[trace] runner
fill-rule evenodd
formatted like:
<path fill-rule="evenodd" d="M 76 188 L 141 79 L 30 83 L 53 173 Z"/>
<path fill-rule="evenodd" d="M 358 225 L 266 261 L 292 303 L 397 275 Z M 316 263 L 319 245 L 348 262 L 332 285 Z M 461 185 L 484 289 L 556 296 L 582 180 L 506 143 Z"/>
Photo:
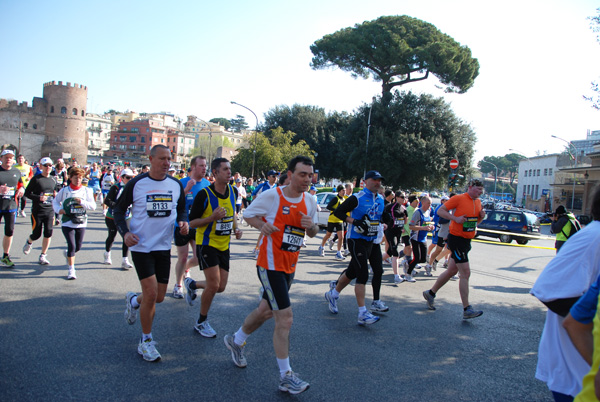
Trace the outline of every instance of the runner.
<path fill-rule="evenodd" d="M 414 195 L 410 195 L 408 198 L 408 205 L 406 205 L 406 210 L 407 218 L 402 235 L 402 243 L 404 244 L 404 248 L 401 253 L 401 257 L 404 257 L 401 262 L 402 263 L 404 275 L 402 275 L 403 280 L 408 270 L 409 263 L 412 259 L 412 248 L 410 240 L 410 232 L 409 224 L 416 209 L 419 203 L 418 198 Z"/>
<path fill-rule="evenodd" d="M 358 306 L 358 325 L 372 324 L 376 322 L 381 318 L 370 313 L 365 307 L 365 288 L 369 276 L 368 261 L 373 271 L 372 285 L 373 291 L 373 301 L 371 305 L 371 310 L 377 312 L 386 312 L 390 310 L 380 299 L 381 280 L 383 272 L 381 248 L 373 243 L 377 236 L 381 218 L 384 208 L 384 198 L 377 193 L 384 178 L 376 171 L 368 171 L 364 179 L 365 187 L 358 193 L 349 197 L 334 213 L 338 218 L 343 219 L 350 224 L 348 228 L 348 245 L 352 258 L 348 267 L 337 280 L 330 283 L 330 291 L 325 293 L 325 298 L 329 303 L 329 309 L 334 314 L 338 314 L 337 301 L 341 292 L 356 277 L 355 294 Z M 351 216 L 346 216 L 349 211 Z"/>
<path fill-rule="evenodd" d="M 17 158 L 17 164 L 13 167 L 16 167 L 20 172 L 24 188 L 26 189 L 30 181 L 33 176 L 33 171 L 32 167 L 28 164 L 26 162 L 24 155 L 19 154 Z M 26 215 L 24 210 L 26 206 L 26 198 L 21 195 L 18 198 L 18 204 L 20 201 L 20 210 L 17 216 L 26 217 Z"/>
<path fill-rule="evenodd" d="M 483 183 L 478 179 L 472 179 L 469 184 L 467 192 L 451 198 L 437 211 L 440 217 L 451 220 L 447 244 L 452 254 L 447 270 L 440 275 L 431 289 L 423 292 L 424 297 L 430 310 L 435 310 L 434 302 L 436 294 L 458 271 L 459 275 L 459 290 L 463 306 L 463 319 L 469 319 L 481 316 L 483 311 L 473 309 L 469 302 L 469 288 L 470 268 L 468 253 L 471 247 L 471 239 L 475 237 L 477 224 L 485 218 L 485 212 L 481 206 L 481 202 L 479 198 L 483 192 Z M 449 213 L 454 209 L 454 214 Z"/>
<path fill-rule="evenodd" d="M 421 206 L 415 210 L 409 223 L 409 227 L 411 231 L 410 238 L 413 258 L 409 264 L 407 272 L 405 275 L 404 280 L 410 283 L 414 283 L 415 279 L 412 277 L 412 273 L 418 263 L 426 262 L 426 258 L 427 248 L 426 244 L 427 240 L 427 234 L 432 231 L 434 227 L 429 223 L 431 222 L 430 213 L 431 199 L 427 196 L 422 196 L 420 199 Z M 425 274 L 427 276 L 432 276 L 430 267 Z"/>
<path fill-rule="evenodd" d="M 239 196 L 236 187 L 228 184 L 231 176 L 231 169 L 230 162 L 224 158 L 215 158 L 211 164 L 211 169 L 215 182 L 198 194 L 195 198 L 190 214 L 190 227 L 196 228 L 196 253 L 199 257 L 200 270 L 204 271 L 205 281 L 195 281 L 191 278 L 186 278 L 184 282 L 186 290 L 186 300 L 190 306 L 194 305 L 197 289 L 202 289 L 200 315 L 194 329 L 203 336 L 209 338 L 216 338 L 216 332 L 211 326 L 207 319 L 208 313 L 215 295 L 224 291 L 228 282 L 230 253 L 229 247 L 231 234 L 235 234 L 236 239 L 241 239 L 242 231 L 238 228 L 237 213 L 235 212 L 236 200 Z"/>
<path fill-rule="evenodd" d="M 171 152 L 165 145 L 155 145 L 151 150 L 149 159 L 151 164 L 149 173 L 137 176 L 128 183 L 113 210 L 114 219 L 120 234 L 131 251 L 133 261 L 143 292 L 139 295 L 129 291 L 126 296 L 125 320 L 131 325 L 135 323 L 139 308 L 142 333 L 137 352 L 147 361 L 158 361 L 161 357 L 157 350 L 152 335 L 152 328 L 156 303 L 161 303 L 164 299 L 167 289 L 170 272 L 170 253 L 173 234 L 173 226 L 177 222 L 183 235 L 188 234 L 188 226 L 184 190 L 180 182 L 167 174 L 171 161 Z M 131 228 L 128 228 L 124 214 L 131 205 Z"/>
<path fill-rule="evenodd" d="M 263 192 L 275 188 L 277 184 L 276 184 L 279 174 L 276 170 L 270 170 L 267 175 L 268 181 L 265 181 L 256 187 L 252 194 L 254 200 Z M 259 246 L 262 240 L 262 233 L 260 233 L 258 238 L 254 252 L 255 259 L 258 258 L 259 250 Z"/>
<path fill-rule="evenodd" d="M 113 209 L 126 184 L 135 176 L 131 169 L 126 168 L 121 171 L 121 181 L 112 186 L 108 193 L 104 198 L 104 205 L 108 207 L 105 217 L 105 223 L 108 229 L 108 235 L 105 242 L 104 263 L 106 265 L 112 265 L 111 253 L 111 249 L 118 231 L 117 227 L 114 221 L 113 213 Z M 128 270 L 133 268 L 128 258 L 128 247 L 123 240 L 122 247 L 122 260 L 121 269 Z M 125 214 L 127 220 L 131 219 L 130 209 Z"/>
<path fill-rule="evenodd" d="M 53 163 L 49 156 L 41 159 L 40 163 L 42 170 L 41 174 L 33 177 L 25 191 L 24 196 L 32 200 L 32 211 L 31 216 L 32 228 L 32 232 L 27 238 L 22 252 L 27 256 L 30 252 L 32 247 L 32 243 L 41 237 L 43 228 L 43 236 L 41 253 L 38 261 L 40 265 L 48 265 L 47 254 L 53 232 L 53 224 L 55 219 L 52 201 L 56 193 L 56 181 L 50 174 L 53 168 Z"/>
<path fill-rule="evenodd" d="M 100 183 L 101 171 L 98 167 L 98 163 L 94 162 L 88 172 L 88 187 L 91 188 L 93 192 L 94 200 L 97 201 L 98 196 L 101 192 Z"/>
<path fill-rule="evenodd" d="M 280 373 L 279 390 L 293 394 L 298 394 L 308 389 L 309 384 L 298 377 L 292 370 L 289 360 L 289 335 L 293 319 L 293 314 L 290 301 L 289 290 L 292 284 L 304 233 L 313 238 L 319 230 L 316 220 L 316 202 L 305 194 L 311 182 L 313 174 L 313 161 L 307 157 L 297 156 L 291 160 L 288 166 L 288 174 L 291 180 L 289 185 L 264 193 L 253 201 L 246 211 L 244 217 L 250 225 L 260 230 L 264 236 L 257 263 L 258 276 L 264 290 L 259 306 L 247 316 L 243 324 L 236 333 L 224 337 L 225 344 L 230 351 L 234 364 L 241 368 L 246 367 L 247 363 L 244 353 L 247 338 L 272 316 L 275 320 L 273 344 Z"/>
<path fill-rule="evenodd" d="M 432 253 L 429 259 L 429 263 L 431 264 L 431 268 L 435 271 L 437 269 L 437 265 L 442 258 L 447 257 L 450 253 L 449 249 L 446 246 L 446 242 L 449 232 L 450 220 L 440 217 L 439 217 L 438 213 L 441 206 L 448 200 L 456 194 L 452 193 L 451 192 L 450 197 L 444 195 L 441 199 L 441 205 L 435 210 L 435 214 L 438 215 L 438 219 L 439 229 L 438 231 L 436 247 Z"/>
<path fill-rule="evenodd" d="M 23 186 L 22 176 L 19 170 L 14 167 L 14 152 L 9 149 L 4 149 L 0 155 L 0 160 L 2 164 L 0 167 L 0 219 L 3 218 L 5 224 L 3 242 L 3 256 L 0 263 L 10 268 L 14 267 L 14 263 L 10 259 L 9 255 L 12 242 L 15 224 L 16 214 L 18 210 L 17 199 L 23 196 L 25 190 Z"/>
<path fill-rule="evenodd" d="M 103 197 L 106 198 L 110 190 L 116 183 L 116 179 L 113 173 L 113 169 L 109 166 L 104 174 L 101 179 L 101 183 L 102 193 Z M 103 214 L 105 215 L 107 214 L 108 204 L 103 203 Z"/>
<path fill-rule="evenodd" d="M 68 271 L 67 279 L 72 280 L 77 279 L 75 267 L 75 254 L 81 249 L 87 225 L 87 210 L 95 210 L 96 205 L 91 188 L 83 186 L 82 183 L 85 176 L 85 170 L 78 167 L 74 167 L 69 170 L 69 178 L 70 184 L 59 191 L 53 200 L 52 204 L 55 212 L 62 216 L 62 231 L 67 243 L 67 250 L 64 250 Z"/>
<path fill-rule="evenodd" d="M 174 242 L 177 248 L 176 279 L 172 294 L 174 298 L 182 299 L 184 297 L 183 288 L 183 283 L 184 275 L 187 276 L 191 267 L 198 265 L 198 260 L 196 252 L 196 229 L 189 228 L 187 235 L 182 235 L 179 227 L 176 225 L 174 235 Z M 189 175 L 180 181 L 184 189 L 186 206 L 186 210 L 188 217 L 195 198 L 200 191 L 210 185 L 210 182 L 204 178 L 207 170 L 207 161 L 205 156 L 198 155 L 192 158 L 190 166 L 191 170 Z M 192 250 L 192 258 L 188 259 L 190 245 Z"/>
<path fill-rule="evenodd" d="M 334 212 L 344 201 L 346 199 L 344 186 L 340 184 L 336 189 L 337 193 L 336 197 L 332 198 L 330 202 L 328 203 L 327 208 L 330 212 L 327 225 L 327 230 L 322 240 L 321 245 L 318 249 L 319 255 L 324 258 L 325 252 L 324 247 L 327 241 L 334 232 L 335 232 L 338 238 L 337 243 L 337 252 L 335 258 L 336 260 L 343 261 L 345 257 L 341 253 L 344 234 L 343 233 L 343 220 L 335 216 Z"/>
<path fill-rule="evenodd" d="M 398 251 L 398 247 L 401 242 L 402 232 L 407 219 L 406 210 L 404 206 L 405 194 L 399 190 L 395 194 L 395 200 L 386 206 L 385 205 L 382 221 L 388 226 L 384 233 L 387 239 L 388 246 L 387 253 L 392 259 L 392 267 L 394 275 L 394 282 L 397 284 L 401 283 L 405 280 L 398 274 L 398 262 L 399 256 Z"/>

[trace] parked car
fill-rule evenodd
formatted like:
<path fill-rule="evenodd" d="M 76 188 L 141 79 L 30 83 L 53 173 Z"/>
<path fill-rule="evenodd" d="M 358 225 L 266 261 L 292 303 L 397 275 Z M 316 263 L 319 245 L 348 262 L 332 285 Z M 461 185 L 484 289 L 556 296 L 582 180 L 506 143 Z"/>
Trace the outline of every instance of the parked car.
<path fill-rule="evenodd" d="M 477 236 L 483 236 L 497 238 L 504 243 L 511 243 L 513 239 L 519 244 L 526 244 L 534 238 L 518 236 L 519 234 L 540 235 L 540 228 L 539 219 L 533 214 L 515 210 L 486 210 L 486 215 L 484 219 L 478 226 Z M 490 233 L 479 229 L 486 229 L 507 233 Z"/>
<path fill-rule="evenodd" d="M 326 228 L 328 220 L 330 213 L 330 211 L 326 208 L 329 202 L 336 196 L 336 192 L 322 192 L 316 194 L 317 198 L 317 204 L 322 209 L 318 213 L 318 217 L 317 224 L 322 228 Z"/>

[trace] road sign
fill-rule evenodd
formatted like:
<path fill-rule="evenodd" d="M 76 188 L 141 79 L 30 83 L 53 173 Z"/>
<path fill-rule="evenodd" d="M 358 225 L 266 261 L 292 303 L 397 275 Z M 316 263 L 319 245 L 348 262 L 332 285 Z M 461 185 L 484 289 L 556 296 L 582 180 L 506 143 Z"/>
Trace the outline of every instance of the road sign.
<path fill-rule="evenodd" d="M 452 159 L 450 162 L 450 166 L 452 169 L 456 169 L 459 165 L 459 163 L 457 159 Z"/>

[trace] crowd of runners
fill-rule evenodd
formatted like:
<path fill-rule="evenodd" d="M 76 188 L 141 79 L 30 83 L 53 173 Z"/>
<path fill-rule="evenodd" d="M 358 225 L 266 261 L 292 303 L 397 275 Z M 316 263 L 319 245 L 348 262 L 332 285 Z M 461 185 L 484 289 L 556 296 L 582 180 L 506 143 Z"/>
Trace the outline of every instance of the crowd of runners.
<path fill-rule="evenodd" d="M 229 275 L 231 238 L 241 239 L 241 221 L 261 232 L 255 250 L 257 274 L 261 287 L 261 301 L 235 332 L 225 335 L 224 342 L 236 367 L 247 367 L 244 351 L 248 337 L 270 318 L 274 319 L 273 345 L 280 372 L 279 389 L 294 394 L 302 392 L 310 386 L 291 369 L 289 357 L 289 338 L 293 317 L 289 294 L 301 250 L 306 246 L 306 238 L 318 235 L 316 189 L 312 187 L 313 165 L 311 158 L 299 156 L 289 162 L 286 172 L 269 171 L 266 180 L 255 185 L 252 179 L 244 180 L 238 173 L 232 174 L 230 162 L 222 157 L 209 162 L 204 156 L 193 157 L 187 173 L 171 168 L 171 151 L 166 147 L 158 145 L 151 149 L 150 165 L 135 169 L 106 166 L 66 166 L 62 160 L 53 161 L 45 156 L 33 168 L 7 148 L 0 155 L 0 213 L 5 223 L 2 264 L 13 268 L 10 254 L 16 217 L 25 217 L 26 198 L 31 200 L 31 234 L 24 240 L 23 253 L 29 255 L 40 236 L 42 241 L 39 265 L 49 265 L 47 254 L 55 225 L 61 227 L 66 243 L 64 253 L 68 279 L 76 279 L 75 256 L 82 247 L 89 214 L 101 205 L 107 229 L 103 264 L 112 265 L 111 250 L 118 231 L 123 239 L 121 267 L 125 270 L 135 268 L 142 292 L 127 292 L 125 318 L 128 324 L 134 324 L 139 316 L 142 332 L 137 351 L 147 361 L 161 360 L 152 333 L 156 304 L 163 301 L 168 291 L 172 242 L 177 248 L 177 259 L 172 297 L 186 300 L 193 307 L 199 299 L 199 316 L 193 328 L 203 337 L 214 338 L 217 334 L 208 321 L 210 308 L 217 294 L 225 291 Z M 317 250 L 318 255 L 325 256 L 325 247 L 337 245 L 336 260 L 348 260 L 348 266 L 336 280 L 331 281 L 325 299 L 331 314 L 338 314 L 339 294 L 353 281 L 358 310 L 357 321 L 360 326 L 378 322 L 378 314 L 390 311 L 380 295 L 384 262 L 392 265 L 395 284 L 415 282 L 416 272 L 432 277 L 432 271 L 444 268 L 431 289 L 423 292 L 426 307 L 435 311 L 435 296 L 450 279 L 458 279 L 464 319 L 475 318 L 483 314 L 469 303 L 469 249 L 477 225 L 485 216 L 479 198 L 483 190 L 482 181 L 472 179 L 466 193 L 442 198 L 440 206 L 432 210 L 429 195 L 410 195 L 382 187 L 385 180 L 378 171 L 369 171 L 364 178 L 364 187 L 356 193 L 351 183 L 334 188 L 336 195 L 326 207 L 329 215 L 326 233 Z M 193 279 L 189 269 L 197 265 L 203 273 L 203 279 Z M 369 277 L 373 295 L 368 309 L 366 302 Z M 433 235 L 429 248 L 426 240 Z"/>

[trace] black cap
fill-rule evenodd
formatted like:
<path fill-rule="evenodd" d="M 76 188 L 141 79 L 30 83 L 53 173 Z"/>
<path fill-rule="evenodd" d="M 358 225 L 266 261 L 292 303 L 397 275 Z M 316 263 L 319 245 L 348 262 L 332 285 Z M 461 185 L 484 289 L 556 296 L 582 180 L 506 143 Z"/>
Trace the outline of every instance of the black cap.
<path fill-rule="evenodd" d="M 555 213 L 558 215 L 566 214 L 566 210 L 564 206 L 560 205 L 561 206 L 558 206 Z"/>
<path fill-rule="evenodd" d="M 373 170 L 368 172 L 367 172 L 364 179 L 366 180 L 368 179 L 372 179 L 379 180 L 377 179 L 385 180 L 378 171 Z"/>

